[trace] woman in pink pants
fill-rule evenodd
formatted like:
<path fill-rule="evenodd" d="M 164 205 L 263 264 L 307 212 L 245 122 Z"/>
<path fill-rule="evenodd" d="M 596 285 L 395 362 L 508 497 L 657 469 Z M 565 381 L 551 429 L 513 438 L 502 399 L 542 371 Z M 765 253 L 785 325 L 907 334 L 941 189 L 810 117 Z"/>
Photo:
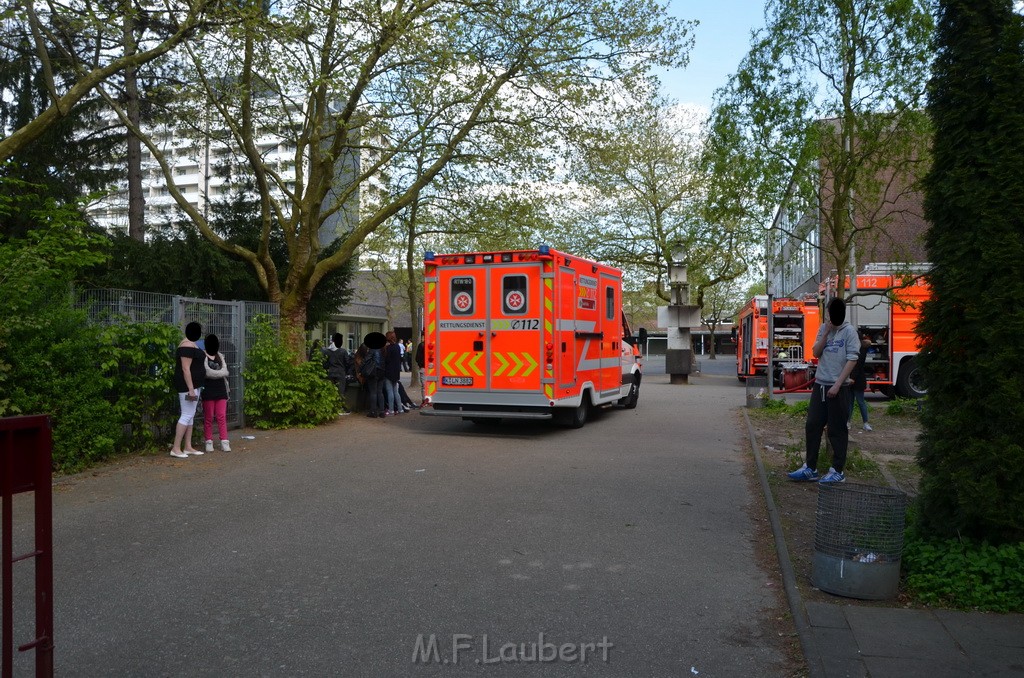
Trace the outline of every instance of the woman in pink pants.
<path fill-rule="evenodd" d="M 212 436 L 213 422 L 218 422 L 219 436 L 222 451 L 230 452 L 226 420 L 229 389 L 228 382 L 228 368 L 225 358 L 219 351 L 219 338 L 211 333 L 205 340 L 206 357 L 205 364 L 206 379 L 204 389 L 202 393 L 204 420 L 205 452 L 212 452 L 214 448 Z"/>

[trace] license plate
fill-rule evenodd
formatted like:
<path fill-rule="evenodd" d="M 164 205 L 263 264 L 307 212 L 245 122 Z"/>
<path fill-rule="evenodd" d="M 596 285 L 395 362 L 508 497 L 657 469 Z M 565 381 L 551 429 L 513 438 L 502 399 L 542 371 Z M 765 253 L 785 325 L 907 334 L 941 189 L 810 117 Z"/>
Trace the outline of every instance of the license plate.
<path fill-rule="evenodd" d="M 456 377 L 446 376 L 442 378 L 442 385 L 459 386 L 469 386 L 473 385 L 473 377 Z"/>

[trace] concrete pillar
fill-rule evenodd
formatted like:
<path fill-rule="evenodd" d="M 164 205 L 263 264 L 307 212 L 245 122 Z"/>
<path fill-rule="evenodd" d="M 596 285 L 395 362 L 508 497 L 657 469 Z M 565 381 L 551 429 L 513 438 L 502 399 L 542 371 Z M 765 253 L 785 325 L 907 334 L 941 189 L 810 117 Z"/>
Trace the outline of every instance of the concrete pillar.
<path fill-rule="evenodd" d="M 672 305 L 658 307 L 658 325 L 667 329 L 666 371 L 670 376 L 670 384 L 687 384 L 693 359 L 690 327 L 700 324 L 699 308 L 689 303 L 689 293 L 686 275 L 686 266 L 681 257 L 676 257 L 669 269 L 670 288 L 672 300 Z"/>

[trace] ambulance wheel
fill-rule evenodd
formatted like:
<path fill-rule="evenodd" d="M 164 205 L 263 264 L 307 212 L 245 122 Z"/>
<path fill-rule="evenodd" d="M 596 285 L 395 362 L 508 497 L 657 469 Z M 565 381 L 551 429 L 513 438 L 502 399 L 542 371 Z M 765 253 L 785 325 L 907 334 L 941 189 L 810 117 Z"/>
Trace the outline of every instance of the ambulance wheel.
<path fill-rule="evenodd" d="M 587 420 L 589 412 L 589 404 L 585 393 L 579 406 L 571 410 L 565 410 L 559 413 L 558 423 L 561 425 L 568 428 L 578 429 L 583 427 Z"/>
<path fill-rule="evenodd" d="M 619 403 L 624 409 L 634 409 L 637 407 L 639 395 L 639 388 L 640 386 L 639 379 L 635 379 L 631 386 L 629 393 L 626 397 L 620 400 Z"/>

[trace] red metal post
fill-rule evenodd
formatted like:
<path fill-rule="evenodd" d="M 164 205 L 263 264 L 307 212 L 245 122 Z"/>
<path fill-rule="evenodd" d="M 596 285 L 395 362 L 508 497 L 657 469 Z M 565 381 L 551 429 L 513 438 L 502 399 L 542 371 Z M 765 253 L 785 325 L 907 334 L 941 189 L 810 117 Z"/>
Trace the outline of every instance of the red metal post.
<path fill-rule="evenodd" d="M 13 563 L 30 558 L 35 558 L 35 639 L 18 647 L 20 652 L 35 648 L 36 677 L 53 678 L 53 568 L 52 545 L 52 438 L 49 416 L 39 415 L 0 419 L 0 493 L 2 497 L 2 583 L 3 599 L 2 622 L 2 675 L 6 678 L 13 675 Z M 33 551 L 16 557 L 13 553 L 13 494 L 27 491 L 34 491 L 35 538 Z"/>

